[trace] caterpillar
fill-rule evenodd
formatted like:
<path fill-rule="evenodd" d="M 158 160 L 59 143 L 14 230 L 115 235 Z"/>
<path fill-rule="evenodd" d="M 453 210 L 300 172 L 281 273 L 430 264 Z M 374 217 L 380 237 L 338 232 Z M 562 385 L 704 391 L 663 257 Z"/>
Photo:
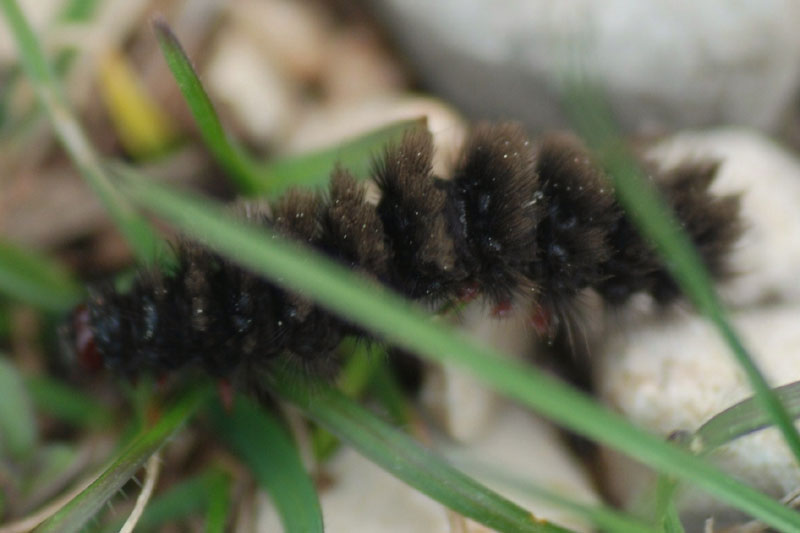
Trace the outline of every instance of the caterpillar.
<path fill-rule="evenodd" d="M 433 142 L 426 129 L 410 130 L 398 144 L 388 146 L 373 165 L 372 178 L 381 194 L 377 202 L 368 200 L 365 187 L 343 168 L 333 170 L 328 189 L 323 193 L 293 190 L 273 205 L 246 203 L 239 211 L 245 220 L 310 246 L 338 262 L 422 304 L 432 306 L 453 303 L 477 293 L 499 310 L 519 299 L 533 302 L 546 316 L 567 305 L 584 289 L 594 289 L 609 305 L 621 305 L 635 293 L 647 293 L 662 305 L 677 299 L 679 289 L 649 243 L 638 232 L 618 204 L 606 176 L 577 138 L 563 134 L 545 136 L 534 143 L 517 123 L 481 124 L 473 128 L 448 180 L 432 175 Z M 344 335 L 368 336 L 359 327 L 318 307 L 313 302 L 243 268 L 195 242 L 181 238 L 174 246 L 177 264 L 167 270 L 141 270 L 128 292 L 120 293 L 107 284 L 92 288 L 88 300 L 72 316 L 71 336 L 74 349 L 84 360 L 99 361 L 121 374 L 160 373 L 190 365 L 198 366 L 219 379 L 287 356 L 309 372 L 325 373 L 336 367 L 335 349 Z M 688 162 L 666 173 L 649 169 L 650 176 L 692 239 L 710 272 L 718 278 L 729 274 L 726 255 L 740 233 L 738 197 L 713 195 L 709 191 L 718 162 Z"/>

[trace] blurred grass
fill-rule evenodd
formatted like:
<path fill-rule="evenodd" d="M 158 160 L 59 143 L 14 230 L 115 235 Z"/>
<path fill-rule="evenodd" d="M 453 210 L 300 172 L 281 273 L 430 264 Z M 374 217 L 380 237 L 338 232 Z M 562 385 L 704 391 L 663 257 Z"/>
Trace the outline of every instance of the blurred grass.
<path fill-rule="evenodd" d="M 84 392 L 77 389 L 49 376 L 32 376 L 25 379 L 25 384 L 37 411 L 48 414 L 59 420 L 79 427 L 102 428 L 110 426 L 114 419 L 113 412 L 110 408 Z"/>
<path fill-rule="evenodd" d="M 169 118 L 153 99 L 137 77 L 125 56 L 117 50 L 112 50 L 106 53 L 100 64 L 99 79 L 99 86 L 111 119 L 125 149 L 133 158 L 141 160 L 161 155 L 170 149 L 177 140 L 177 134 Z"/>
<path fill-rule="evenodd" d="M 279 514 L 286 532 L 323 532 L 322 513 L 313 482 L 303 466 L 296 447 L 286 431 L 273 416 L 240 394 L 235 399 L 232 409 L 228 413 L 219 405 L 215 405 L 211 410 L 215 434 L 239 455 L 261 486 L 267 491 Z"/>
<path fill-rule="evenodd" d="M 332 169 L 339 165 L 347 169 L 357 178 L 364 179 L 369 176 L 373 158 L 381 154 L 384 147 L 389 144 L 398 142 L 407 130 L 419 127 L 426 127 L 428 121 L 424 118 L 395 122 L 361 136 L 343 142 L 334 147 L 299 156 L 279 158 L 266 164 L 263 171 L 264 177 L 259 192 L 271 196 L 279 195 L 291 187 L 327 186 Z"/>
<path fill-rule="evenodd" d="M 153 262 L 159 257 L 164 255 L 163 243 L 146 220 L 139 216 L 119 193 L 110 181 L 93 146 L 70 109 L 61 87 L 45 57 L 34 33 L 14 0 L 0 0 L 0 9 L 18 47 L 22 65 L 34 88 L 39 101 L 49 115 L 57 136 L 74 163 L 105 207 L 142 262 Z"/>
<path fill-rule="evenodd" d="M 42 309 L 53 311 L 65 311 L 80 301 L 83 296 L 83 289 L 67 271 L 45 256 L 26 250 L 0 240 L 0 292 L 14 298 Z"/>
<path fill-rule="evenodd" d="M 0 455 L 8 454 L 16 458 L 21 458 L 29 455 L 35 451 L 36 447 L 38 430 L 32 404 L 22 378 L 16 368 L 4 354 L 0 354 L 0 391 L 2 391 L 2 401 L 0 401 Z"/>

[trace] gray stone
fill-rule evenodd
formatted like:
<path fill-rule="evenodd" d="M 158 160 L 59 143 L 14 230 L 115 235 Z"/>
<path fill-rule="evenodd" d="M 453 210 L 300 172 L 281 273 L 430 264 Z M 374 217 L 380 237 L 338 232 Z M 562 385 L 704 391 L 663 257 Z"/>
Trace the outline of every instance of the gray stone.
<path fill-rule="evenodd" d="M 474 0 L 468 3 L 458 0 L 373 0 L 375 7 L 428 86 L 476 117 L 519 117 L 534 131 L 566 124 L 560 105 L 558 85 L 571 51 L 583 51 L 583 64 L 610 97 L 617 118 L 628 131 L 735 123 L 766 129 L 776 128 L 792 102 L 800 82 L 800 35 L 795 28 L 800 17 L 800 4 L 786 0 L 732 3 L 724 0 L 693 2 L 610 0 L 575 0 L 555 2 L 547 0 Z"/>

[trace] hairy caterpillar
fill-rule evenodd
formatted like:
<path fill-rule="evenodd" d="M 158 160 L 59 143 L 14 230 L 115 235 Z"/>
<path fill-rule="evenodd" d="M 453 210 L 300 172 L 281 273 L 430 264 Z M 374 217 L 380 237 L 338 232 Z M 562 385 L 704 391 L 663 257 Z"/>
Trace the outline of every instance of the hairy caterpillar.
<path fill-rule="evenodd" d="M 342 168 L 334 170 L 327 193 L 292 191 L 270 208 L 248 203 L 242 211 L 244 218 L 318 249 L 335 260 L 394 289 L 410 299 L 429 305 L 450 303 L 476 291 L 494 305 L 502 307 L 515 298 L 531 300 L 547 313 L 561 308 L 585 288 L 593 288 L 611 305 L 621 304 L 636 292 L 647 292 L 662 304 L 678 296 L 678 289 L 651 247 L 639 234 L 617 204 L 606 178 L 577 139 L 565 135 L 547 137 L 534 144 L 516 123 L 478 124 L 467 140 L 449 180 L 432 176 L 433 143 L 427 130 L 413 130 L 375 162 L 372 176 L 382 195 L 375 205 L 366 200 L 364 187 Z M 143 271 L 125 294 L 104 286 L 92 290 L 89 300 L 73 315 L 73 343 L 83 359 L 98 359 L 125 375 L 157 373 L 193 364 L 221 378 L 286 354 L 314 373 L 335 365 L 334 350 L 344 335 L 365 335 L 359 328 L 317 307 L 310 300 L 287 291 L 193 242 L 181 241 L 175 245 L 177 264 L 169 272 Z M 726 275 L 725 255 L 739 234 L 738 199 L 732 196 L 714 197 L 708 190 L 717 168 L 713 162 L 687 163 L 655 179 L 714 276 Z"/>

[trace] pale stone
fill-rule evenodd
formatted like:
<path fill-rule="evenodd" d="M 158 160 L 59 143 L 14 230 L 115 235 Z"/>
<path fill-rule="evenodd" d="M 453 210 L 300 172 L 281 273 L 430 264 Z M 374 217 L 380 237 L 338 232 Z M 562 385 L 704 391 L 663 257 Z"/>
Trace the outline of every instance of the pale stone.
<path fill-rule="evenodd" d="M 604 402 L 639 426 L 666 437 L 676 430 L 694 431 L 719 412 L 752 395 L 748 380 L 713 325 L 696 316 L 678 311 L 670 318 L 658 317 L 636 325 L 613 337 L 596 366 L 598 393 Z M 800 327 L 800 306 L 796 305 L 738 312 L 734 316 L 734 323 L 759 368 L 771 386 L 778 386 L 800 380 Z M 772 496 L 780 497 L 800 486 L 800 470 L 774 427 L 739 439 L 720 448 L 710 456 L 728 472 Z M 642 486 L 642 477 L 614 458 L 608 476 L 609 486 L 623 502 L 630 502 Z M 691 491 L 681 500 L 680 509 L 688 515 L 706 517 L 722 508 L 707 496 Z"/>
<path fill-rule="evenodd" d="M 454 439 L 461 442 L 469 442 L 485 434 L 492 419 L 496 416 L 498 397 L 477 378 L 449 365 L 437 365 L 429 372 L 422 393 L 423 402 L 437 418 L 442 428 Z M 527 354 L 534 344 L 533 329 L 529 324 L 524 312 L 517 312 L 512 316 L 502 319 L 493 319 L 487 316 L 485 306 L 478 302 L 469 305 L 462 315 L 463 321 L 459 327 L 478 343 L 490 346 L 505 354 L 519 357 Z"/>
<path fill-rule="evenodd" d="M 787 0 L 744 1 L 710 0 L 699 2 L 608 0 L 506 0 L 501 6 L 490 0 L 479 0 L 466 3 L 461 0 L 373 0 L 374 5 L 428 85 L 473 116 L 519 117 L 534 131 L 560 126 L 566 122 L 559 90 L 560 82 L 579 56 L 586 71 L 609 95 L 618 119 L 628 129 L 697 127 L 723 123 L 734 123 L 770 129 L 784 121 L 800 85 L 800 34 L 795 29 L 800 16 L 800 4 Z"/>
<path fill-rule="evenodd" d="M 362 101 L 369 98 L 401 91 L 405 85 L 405 80 L 399 65 L 381 46 L 377 36 L 365 31 L 354 31 L 340 33 L 330 38 L 325 47 L 326 57 L 321 69 L 321 87 L 325 99 L 333 104 Z"/>
<path fill-rule="evenodd" d="M 230 11 L 233 25 L 245 33 L 250 40 L 268 57 L 293 78 L 304 79 L 316 78 L 325 67 L 327 56 L 327 45 L 332 36 L 331 24 L 324 15 L 325 11 L 309 3 L 283 0 L 238 0 Z"/>
<path fill-rule="evenodd" d="M 297 100 L 297 91 L 288 78 L 265 57 L 261 55 L 251 41 L 231 29 L 219 37 L 217 45 L 209 61 L 205 74 L 206 82 L 213 101 L 218 105 L 223 105 L 230 110 L 237 121 L 246 131 L 249 138 L 263 144 L 282 136 L 288 130 L 296 116 Z"/>

